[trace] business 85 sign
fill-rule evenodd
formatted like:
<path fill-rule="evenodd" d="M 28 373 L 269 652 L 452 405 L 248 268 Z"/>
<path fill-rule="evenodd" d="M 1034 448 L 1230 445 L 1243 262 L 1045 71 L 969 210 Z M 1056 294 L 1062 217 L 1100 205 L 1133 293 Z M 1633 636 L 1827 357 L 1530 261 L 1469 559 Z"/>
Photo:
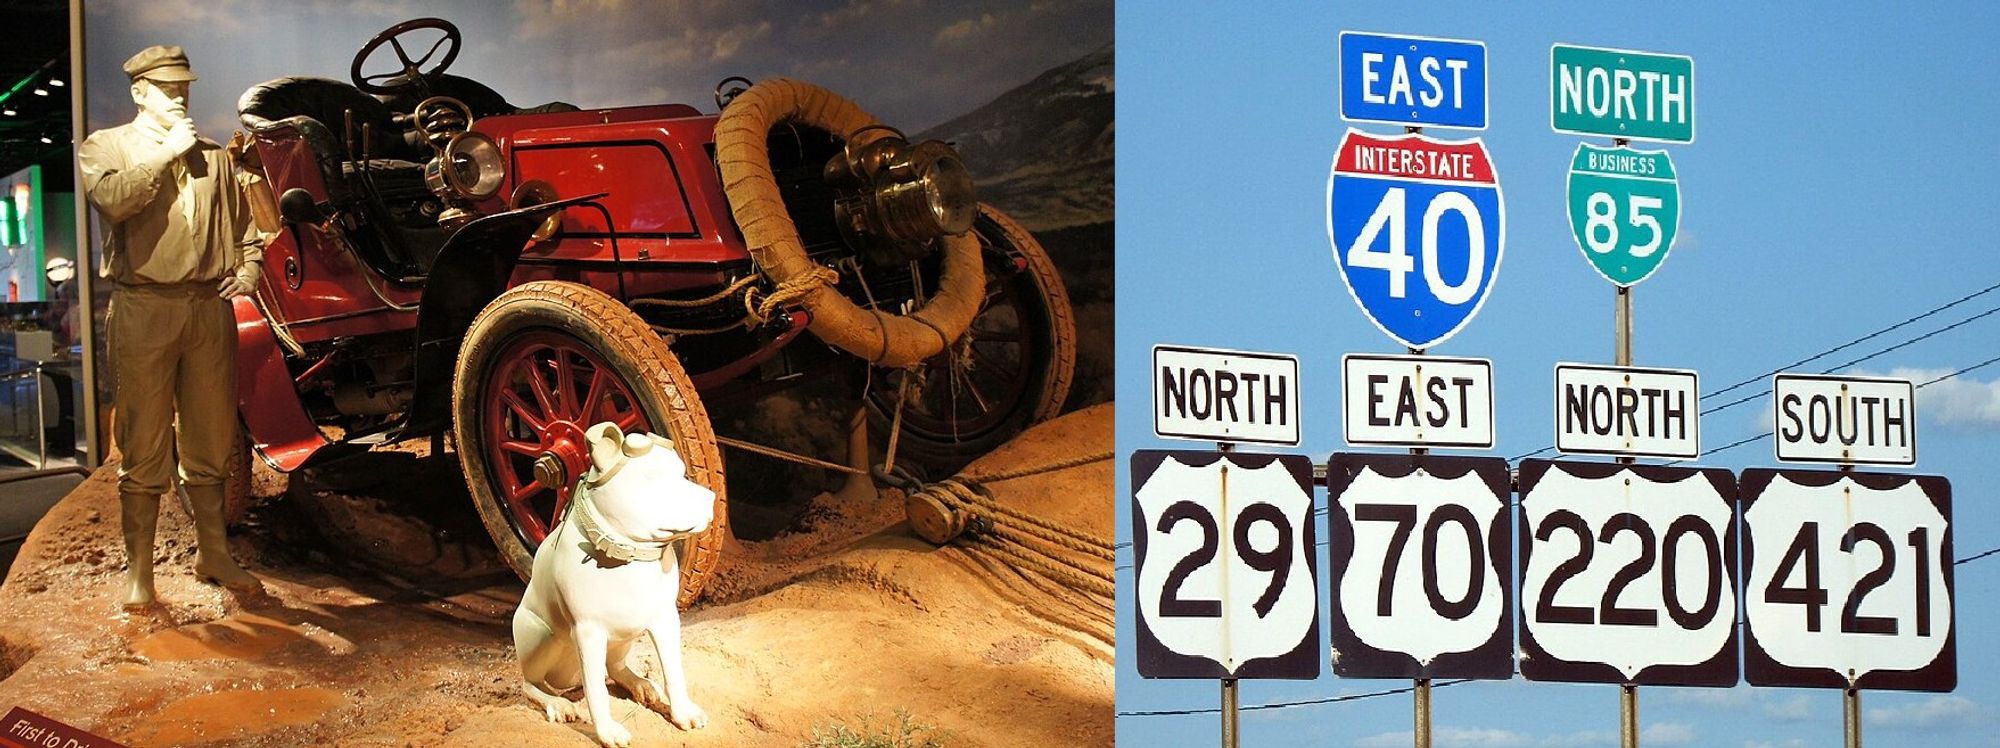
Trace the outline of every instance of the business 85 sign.
<path fill-rule="evenodd" d="M 1505 237 L 1503 200 L 1491 158 L 1481 140 L 1447 141 L 1415 133 L 1398 136 L 1376 136 L 1350 128 L 1342 139 L 1328 183 L 1328 230 L 1337 263 L 1352 296 L 1378 328 L 1407 347 L 1424 350 L 1446 340 L 1468 323 L 1485 299 L 1499 270 Z"/>

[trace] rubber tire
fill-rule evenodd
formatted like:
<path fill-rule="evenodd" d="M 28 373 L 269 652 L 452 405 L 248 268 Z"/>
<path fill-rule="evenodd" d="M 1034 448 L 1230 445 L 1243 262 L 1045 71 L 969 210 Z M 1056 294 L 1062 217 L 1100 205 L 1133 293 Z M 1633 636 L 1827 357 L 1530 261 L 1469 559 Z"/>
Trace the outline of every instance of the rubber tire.
<path fill-rule="evenodd" d="M 696 600 L 718 567 L 729 529 L 723 466 L 710 421 L 688 375 L 664 341 L 626 306 L 595 288 L 569 282 L 537 281 L 512 288 L 487 305 L 474 320 L 462 343 L 454 382 L 453 408 L 457 451 L 480 517 L 505 561 L 525 582 L 531 575 L 534 551 L 518 535 L 505 502 L 498 496 L 484 456 L 487 452 L 480 430 L 484 383 L 496 363 L 493 358 L 515 334 L 534 329 L 552 330 L 570 336 L 596 353 L 633 394 L 653 425 L 663 424 L 695 480 L 715 492 L 715 519 L 707 531 L 680 545 L 682 578 L 679 604 L 684 607 Z"/>
<path fill-rule="evenodd" d="M 1059 415 L 1072 387 L 1077 353 L 1077 338 L 1073 310 L 1060 273 L 1042 245 L 1024 228 L 996 208 L 982 203 L 972 231 L 987 241 L 1016 249 L 1026 260 L 1027 269 L 1008 281 L 1021 285 L 1022 298 L 1040 302 L 1041 312 L 1039 321 L 1048 338 L 1047 358 L 1016 410 L 1006 421 L 984 434 L 960 441 L 938 440 L 907 431 L 898 437 L 898 462 L 908 458 L 931 469 L 932 475 L 946 475 L 997 447 L 1030 426 Z M 894 410 L 869 398 L 870 426 L 885 446 Z M 887 387 L 892 407 L 895 375 L 877 371 L 878 387 Z"/>

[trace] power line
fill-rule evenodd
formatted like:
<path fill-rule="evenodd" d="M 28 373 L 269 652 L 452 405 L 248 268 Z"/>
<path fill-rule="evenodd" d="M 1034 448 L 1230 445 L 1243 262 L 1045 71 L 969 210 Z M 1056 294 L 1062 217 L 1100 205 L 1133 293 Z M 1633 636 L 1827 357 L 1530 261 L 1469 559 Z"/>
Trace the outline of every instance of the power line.
<path fill-rule="evenodd" d="M 1822 370 L 1821 374 L 1829 374 L 1914 344 L 1934 336 L 1957 328 L 1977 320 L 2000 312 L 2000 306 L 1996 306 L 1947 326 L 1838 365 Z M 1769 392 L 1760 392 L 1717 406 L 1703 410 L 1700 415 L 1707 415 L 1767 396 Z M 1706 399 L 1720 393 L 1712 393 L 1702 397 Z"/>
<path fill-rule="evenodd" d="M 1701 396 L 1700 400 L 1708 400 L 1752 384 L 1765 381 L 1770 377 L 1825 357 L 1938 314 L 1971 300 L 2000 290 L 2000 283 L 1995 283 L 1944 304 L 1760 375 L 1746 379 Z M 1944 327 L 1823 370 L 1819 373 L 1831 373 L 1881 356 L 2000 312 L 2000 306 L 1996 306 Z M 1768 396 L 1767 392 L 1747 396 L 1701 411 L 1701 415 L 1707 415 Z M 1554 451 L 1555 447 L 1551 445 L 1537 450 L 1507 458 L 1512 463 Z"/>
<path fill-rule="evenodd" d="M 1772 376 L 1819 359 L 1937 314 L 1975 298 L 2000 290 L 2000 282 L 1973 292 L 1945 304 L 1868 334 L 1833 347 L 1760 375 L 1746 379 L 1705 395 L 1700 399 L 1709 399 L 1766 380 Z"/>
<path fill-rule="evenodd" d="M 1406 693 L 1414 691 L 1414 686 L 1410 686 L 1365 693 L 1296 701 L 1254 705 L 1240 707 L 1239 711 L 1250 711 L 1345 702 Z M 1219 713 L 1221 708 L 1203 708 L 1201 709 L 1125 711 L 1115 713 L 1117 717 L 1136 716 L 1159 716 L 1209 714 Z M 1450 686 L 1469 682 L 1470 678 L 1434 682 L 1433 688 Z"/>
<path fill-rule="evenodd" d="M 1913 389 L 1922 389 L 1930 385 L 2000 362 L 2000 355 L 1975 364 L 1947 373 L 1915 385 Z M 1757 441 L 1771 436 L 1773 432 L 1766 431 L 1731 443 L 1720 447 L 1704 451 L 1704 455 L 1710 455 Z M 1664 464 L 1673 465 L 1684 463 L 1688 460 L 1676 460 Z M 2000 307 L 1995 309 L 2000 312 Z"/>

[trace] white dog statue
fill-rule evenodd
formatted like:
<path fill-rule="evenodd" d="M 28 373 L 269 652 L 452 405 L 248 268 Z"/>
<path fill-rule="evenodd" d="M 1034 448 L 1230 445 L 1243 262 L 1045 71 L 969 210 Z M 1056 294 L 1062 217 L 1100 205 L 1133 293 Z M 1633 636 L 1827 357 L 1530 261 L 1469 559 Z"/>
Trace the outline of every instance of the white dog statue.
<path fill-rule="evenodd" d="M 614 423 L 600 423 L 588 429 L 592 465 L 577 487 L 562 519 L 535 552 L 532 576 L 513 619 L 513 632 L 524 679 L 524 692 L 555 723 L 578 718 L 578 706 L 562 695 L 581 686 L 597 740 L 604 745 L 625 748 L 632 734 L 612 718 L 606 677 L 617 681 L 641 703 L 665 714 L 681 729 L 704 728 L 708 717 L 690 698 L 682 665 L 678 599 L 679 563 L 671 543 L 706 530 L 713 520 L 715 493 L 689 478 L 687 468 L 669 440 L 648 434 L 623 434 Z M 664 688 L 632 670 L 625 657 L 641 633 L 650 633 L 664 676 Z"/>

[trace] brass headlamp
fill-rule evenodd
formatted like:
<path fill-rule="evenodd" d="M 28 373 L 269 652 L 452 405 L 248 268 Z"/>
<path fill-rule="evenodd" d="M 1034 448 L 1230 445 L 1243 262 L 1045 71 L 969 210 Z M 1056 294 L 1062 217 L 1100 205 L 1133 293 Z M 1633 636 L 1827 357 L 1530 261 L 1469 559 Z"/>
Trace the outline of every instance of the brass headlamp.
<path fill-rule="evenodd" d="M 843 237 L 873 263 L 886 265 L 907 262 L 923 257 L 937 238 L 969 232 L 978 210 L 972 177 L 953 147 L 933 139 L 912 145 L 902 133 L 883 125 L 871 125 L 848 136 L 848 145 L 825 165 L 823 178 L 835 191 L 835 218 Z M 886 130 L 889 134 L 859 146 L 852 145 L 861 134 L 874 129 Z"/>

